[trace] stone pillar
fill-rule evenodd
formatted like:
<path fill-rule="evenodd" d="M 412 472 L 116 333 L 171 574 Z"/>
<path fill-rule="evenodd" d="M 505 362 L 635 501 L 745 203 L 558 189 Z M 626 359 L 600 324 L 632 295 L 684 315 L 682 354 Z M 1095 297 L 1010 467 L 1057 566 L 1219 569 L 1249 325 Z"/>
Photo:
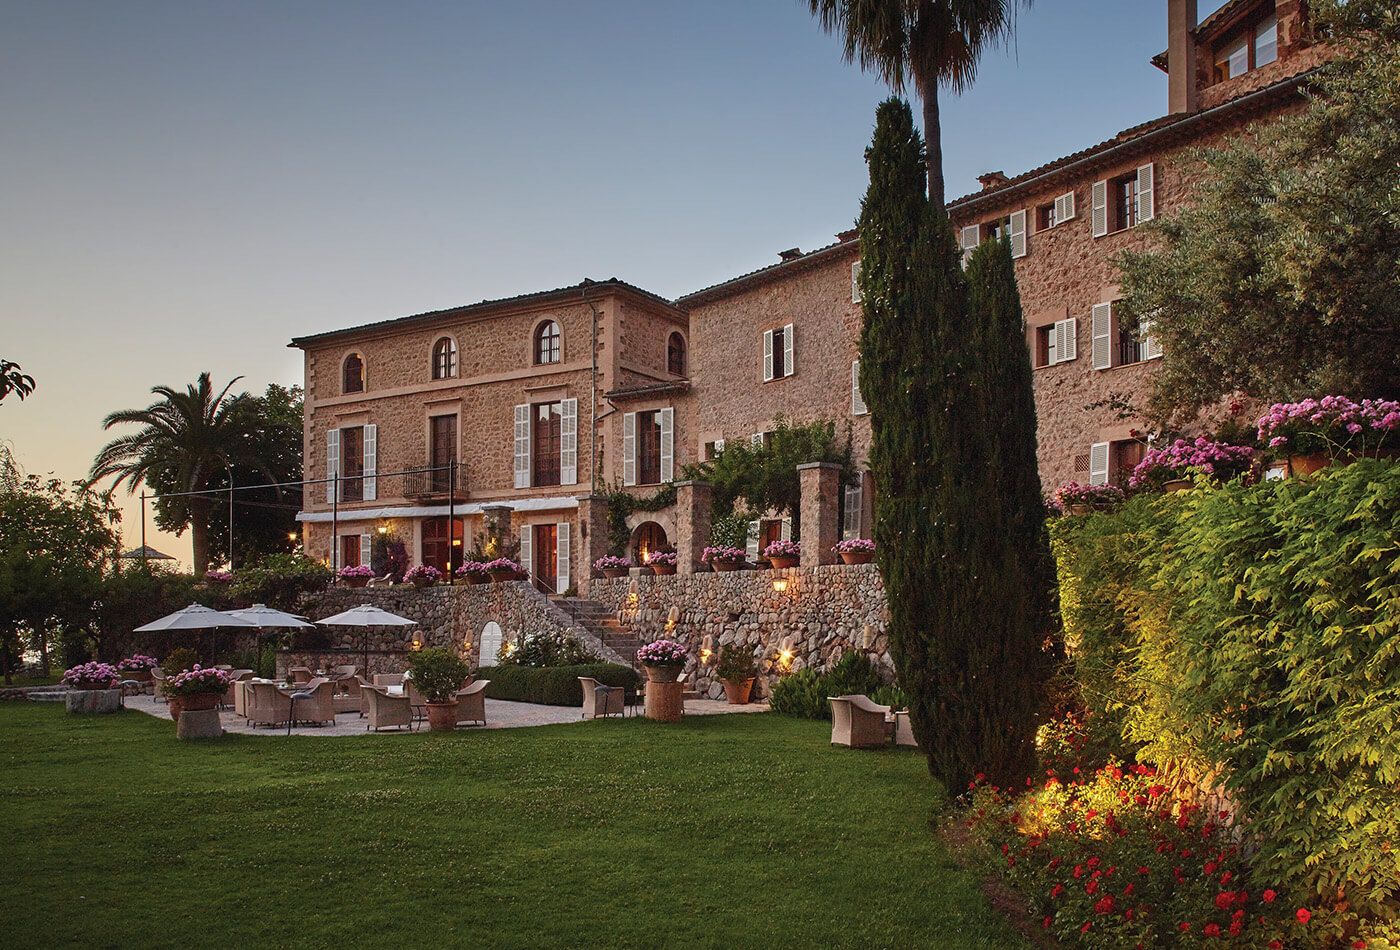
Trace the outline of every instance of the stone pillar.
<path fill-rule="evenodd" d="M 800 492 L 801 566 L 808 567 L 835 562 L 839 558 L 831 549 L 840 539 L 839 506 L 842 488 L 840 464 L 826 462 L 816 462 L 798 465 Z"/>
<path fill-rule="evenodd" d="M 677 508 L 675 548 L 677 552 L 678 574 L 692 575 L 700 564 L 704 548 L 708 545 L 711 529 L 713 486 L 706 482 L 689 480 L 677 482 Z"/>
<path fill-rule="evenodd" d="M 484 524 L 487 540 L 496 540 L 499 546 L 501 541 L 510 539 L 512 535 L 511 524 L 512 508 L 507 505 L 489 505 L 483 506 Z"/>
<path fill-rule="evenodd" d="M 860 537 L 869 539 L 874 537 L 875 485 L 872 471 L 866 470 L 859 474 L 861 489 Z"/>
<path fill-rule="evenodd" d="M 608 553 L 608 499 L 606 495 L 591 494 L 579 497 L 578 522 L 580 537 L 578 543 L 577 566 L 573 580 L 581 597 L 588 597 L 591 588 L 593 564 L 598 558 Z"/>
<path fill-rule="evenodd" d="M 220 738 L 224 733 L 221 724 L 220 715 L 217 709 L 182 711 L 177 724 L 177 738 L 182 739 L 197 739 Z"/>

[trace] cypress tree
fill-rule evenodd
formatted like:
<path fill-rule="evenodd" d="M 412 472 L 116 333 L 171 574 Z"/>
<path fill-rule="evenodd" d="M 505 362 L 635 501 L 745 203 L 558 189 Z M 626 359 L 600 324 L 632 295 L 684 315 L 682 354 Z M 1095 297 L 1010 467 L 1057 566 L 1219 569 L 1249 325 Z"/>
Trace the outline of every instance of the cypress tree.
<path fill-rule="evenodd" d="M 867 155 L 871 182 L 860 211 L 862 326 L 860 381 L 872 424 L 871 466 L 876 489 L 874 540 L 890 606 L 890 642 L 901 683 L 911 699 L 911 725 L 933 773 L 956 791 L 980 771 L 1005 785 L 1023 778 L 1033 764 L 1033 735 L 1045 662 L 1039 647 L 1044 634 L 1044 530 L 1035 465 L 1034 419 L 1028 358 L 1018 331 L 1013 351 L 1011 326 L 1021 320 L 1014 279 L 984 260 L 974 313 L 948 216 L 926 198 L 922 143 L 906 103 L 893 98 L 879 106 L 874 139 Z"/>

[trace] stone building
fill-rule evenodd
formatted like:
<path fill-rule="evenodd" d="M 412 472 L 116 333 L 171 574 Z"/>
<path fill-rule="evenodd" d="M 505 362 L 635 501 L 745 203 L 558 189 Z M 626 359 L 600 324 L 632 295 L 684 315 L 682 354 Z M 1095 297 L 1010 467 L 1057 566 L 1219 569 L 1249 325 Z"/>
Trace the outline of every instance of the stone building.
<path fill-rule="evenodd" d="M 305 478 L 304 542 L 307 552 L 342 566 L 365 562 L 377 533 L 402 538 L 411 562 L 448 566 L 490 534 L 514 545 L 544 592 L 587 591 L 591 561 L 607 551 L 609 530 L 604 491 L 615 486 L 646 496 L 678 478 L 684 465 L 713 457 L 734 439 L 762 440 L 780 417 L 798 423 L 829 419 L 850 430 L 859 468 L 868 456 L 869 422 L 855 379 L 860 312 L 855 280 L 860 240 L 853 230 L 815 252 L 785 251 L 774 264 L 671 301 L 614 278 L 296 338 L 305 355 Z M 1139 225 L 1190 201 L 1196 172 L 1184 151 L 1246 134 L 1249 125 L 1301 106 L 1300 88 L 1326 51 L 1311 40 L 1301 0 L 1231 0 L 1198 25 L 1195 0 L 1167 0 L 1168 48 L 1152 62 L 1168 74 L 1168 112 L 1095 145 L 1011 177 L 996 171 L 982 177 L 982 191 L 949 202 L 949 213 L 965 250 L 992 236 L 1009 235 L 1033 358 L 1042 481 L 1047 493 L 1066 479 L 1100 483 L 1122 478 L 1144 449 L 1115 404 L 1143 402 L 1161 352 L 1147 327 L 1135 332 L 1117 320 L 1114 255 L 1145 240 Z M 845 487 L 826 470 L 803 472 L 804 566 L 829 561 L 832 538 L 869 534 L 872 502 L 868 475 Z M 642 558 L 659 545 L 676 545 L 688 574 L 709 534 L 702 486 L 684 486 L 676 504 L 629 516 L 632 553 Z M 787 533 L 782 517 L 755 524 L 750 549 Z"/>

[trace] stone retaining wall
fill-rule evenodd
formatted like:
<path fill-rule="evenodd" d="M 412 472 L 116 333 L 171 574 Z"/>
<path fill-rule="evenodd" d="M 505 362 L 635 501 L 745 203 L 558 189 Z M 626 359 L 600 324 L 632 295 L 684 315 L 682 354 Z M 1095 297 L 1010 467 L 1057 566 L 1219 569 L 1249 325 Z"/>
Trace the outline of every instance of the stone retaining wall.
<path fill-rule="evenodd" d="M 619 622 L 636 630 L 643 643 L 666 636 L 686 644 L 693 651 L 686 673 L 701 694 L 718 698 L 723 688 L 710 674 L 720 647 L 733 644 L 752 649 L 763 673 L 758 684 L 762 696 L 782 671 L 783 642 L 791 637 L 791 671 L 813 666 L 824 669 L 850 649 L 865 653 L 888 682 L 895 677 L 886 634 L 888 615 L 882 579 L 875 564 L 865 565 L 828 565 L 780 570 L 743 571 L 593 580 L 589 597 L 616 611 Z M 711 637 L 714 654 L 706 664 L 699 661 L 705 636 Z M 775 590 L 775 582 L 786 582 L 786 590 Z"/>
<path fill-rule="evenodd" d="M 612 662 L 627 662 L 532 587 L 522 582 L 479 585 L 441 586 L 419 588 L 407 584 L 390 588 L 332 589 L 307 598 L 300 612 L 312 617 L 326 617 L 365 603 L 417 621 L 418 626 L 386 628 L 321 627 L 325 647 L 278 651 L 277 668 L 279 675 L 294 666 L 316 667 L 363 662 L 367 630 L 369 672 L 401 672 L 406 668 L 415 643 L 422 647 L 447 647 L 455 650 L 475 666 L 479 665 L 481 633 L 489 622 L 498 623 L 506 640 L 517 641 L 520 635 L 554 631 L 575 638 L 600 657 Z"/>

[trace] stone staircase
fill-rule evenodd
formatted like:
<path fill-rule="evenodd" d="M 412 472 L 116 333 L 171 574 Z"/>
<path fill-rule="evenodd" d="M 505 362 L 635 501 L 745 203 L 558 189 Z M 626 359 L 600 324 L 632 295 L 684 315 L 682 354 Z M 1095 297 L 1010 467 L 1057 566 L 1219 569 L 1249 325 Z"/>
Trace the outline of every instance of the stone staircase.
<path fill-rule="evenodd" d="M 598 602 L 582 598 L 557 596 L 550 598 L 553 603 L 612 650 L 624 658 L 628 663 L 641 670 L 635 658 L 636 651 L 642 644 L 636 633 L 619 622 L 614 613 Z"/>

